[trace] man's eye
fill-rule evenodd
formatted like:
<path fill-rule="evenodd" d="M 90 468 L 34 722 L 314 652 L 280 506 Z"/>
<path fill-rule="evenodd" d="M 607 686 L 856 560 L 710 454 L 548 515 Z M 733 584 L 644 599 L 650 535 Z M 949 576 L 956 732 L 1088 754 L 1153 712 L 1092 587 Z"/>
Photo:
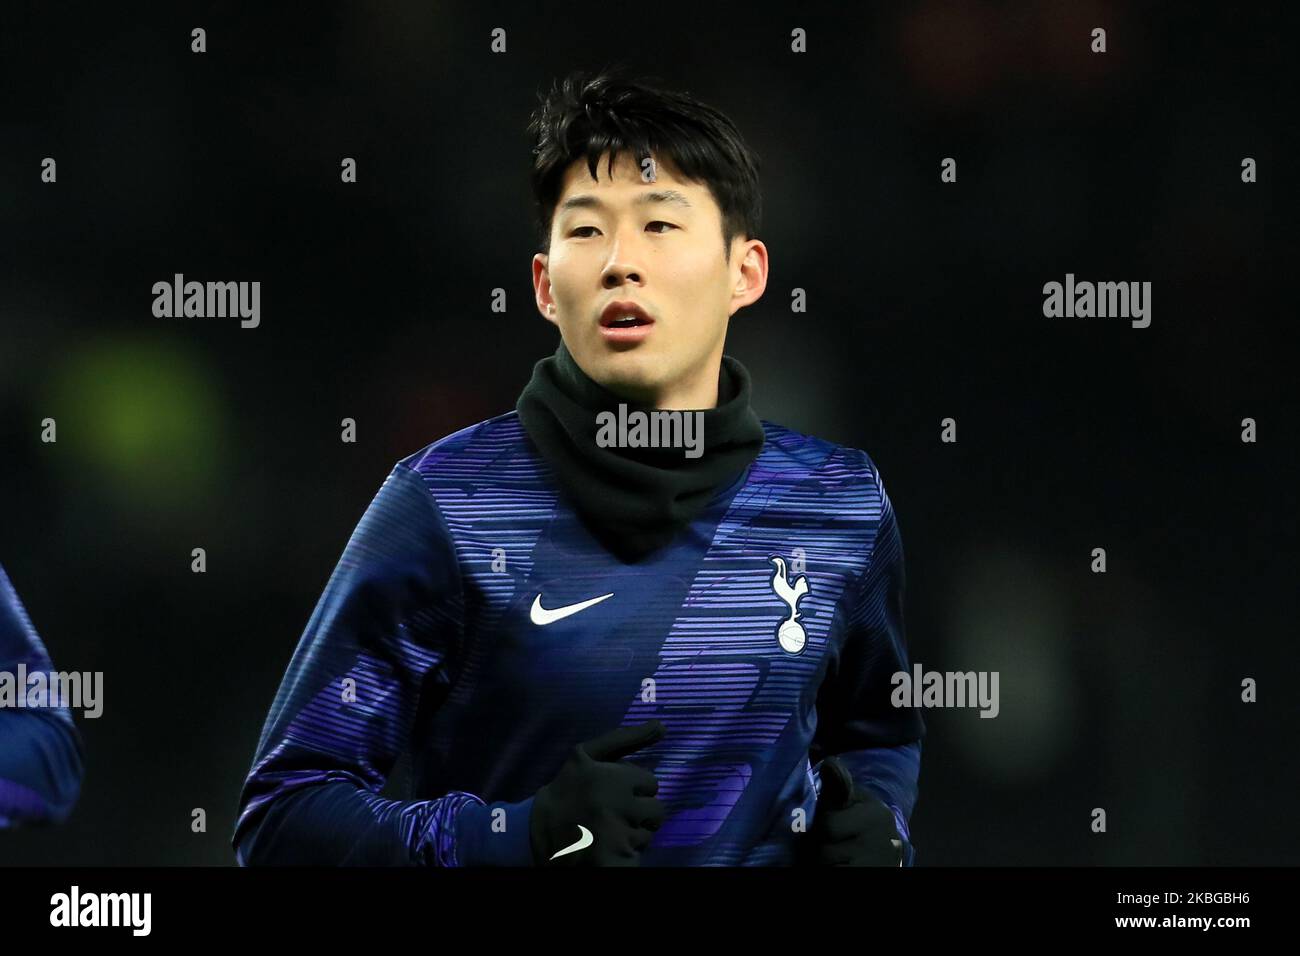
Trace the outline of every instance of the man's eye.
<path fill-rule="evenodd" d="M 595 231 L 597 227 L 591 226 L 579 226 L 570 231 L 570 236 L 576 236 L 584 230 L 591 230 Z M 653 221 L 646 226 L 649 228 L 658 225 L 674 229 L 679 228 L 673 224 L 663 221 Z"/>

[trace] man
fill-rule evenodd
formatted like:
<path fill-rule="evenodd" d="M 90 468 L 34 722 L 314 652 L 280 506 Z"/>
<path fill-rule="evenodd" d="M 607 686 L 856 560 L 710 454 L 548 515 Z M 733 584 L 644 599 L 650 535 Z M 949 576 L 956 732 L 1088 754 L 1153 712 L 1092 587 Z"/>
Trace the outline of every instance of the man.
<path fill-rule="evenodd" d="M 897 524 L 878 472 L 866 454 L 760 421 L 751 408 L 749 373 L 722 350 L 730 316 L 763 295 L 768 251 L 756 237 L 760 207 L 756 161 L 727 117 L 691 98 L 614 78 L 576 74 L 551 90 L 532 120 L 541 249 L 532 262 L 537 307 L 562 335 L 555 355 L 539 362 L 514 411 L 465 428 L 398 463 L 361 520 L 312 616 L 276 698 L 244 788 L 234 842 L 242 864 L 607 865 L 901 865 L 914 859 L 908 835 L 924 727 L 916 712 L 890 707 L 890 676 L 909 667 L 902 626 L 903 557 Z M 408 801 L 379 794 L 402 752 L 411 756 L 415 791 Z"/>
<path fill-rule="evenodd" d="M 83 744 L 67 706 L 33 708 L 17 707 L 17 695 L 27 695 L 27 681 L 19 676 L 53 671 L 51 661 L 4 569 L 0 566 L 0 685 L 0 753 L 0 827 L 63 822 L 71 812 L 79 795 L 83 771 Z"/>

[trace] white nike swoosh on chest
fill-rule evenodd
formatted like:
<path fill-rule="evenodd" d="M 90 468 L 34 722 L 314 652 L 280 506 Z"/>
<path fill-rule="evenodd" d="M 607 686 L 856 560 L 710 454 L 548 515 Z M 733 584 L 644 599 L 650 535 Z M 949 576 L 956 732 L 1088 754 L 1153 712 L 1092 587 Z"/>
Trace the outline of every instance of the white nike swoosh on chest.
<path fill-rule="evenodd" d="M 579 612 L 593 605 L 613 596 L 613 592 L 581 602 L 553 609 L 547 609 L 541 606 L 542 595 L 540 593 L 536 596 L 530 611 L 530 619 L 535 625 L 544 626 Z"/>

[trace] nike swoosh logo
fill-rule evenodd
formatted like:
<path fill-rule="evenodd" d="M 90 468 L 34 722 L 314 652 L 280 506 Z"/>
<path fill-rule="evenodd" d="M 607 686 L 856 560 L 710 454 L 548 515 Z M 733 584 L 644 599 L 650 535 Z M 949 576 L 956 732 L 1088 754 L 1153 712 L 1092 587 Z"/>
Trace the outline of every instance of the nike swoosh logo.
<path fill-rule="evenodd" d="M 579 612 L 604 600 L 613 596 L 613 592 L 578 603 L 554 609 L 542 608 L 540 592 L 536 597 L 530 612 L 530 618 L 533 624 L 544 626 Z"/>
<path fill-rule="evenodd" d="M 557 858 L 586 848 L 594 843 L 594 836 L 585 826 L 577 825 L 582 834 L 578 841 L 556 852 L 550 859 L 553 860 Z"/>

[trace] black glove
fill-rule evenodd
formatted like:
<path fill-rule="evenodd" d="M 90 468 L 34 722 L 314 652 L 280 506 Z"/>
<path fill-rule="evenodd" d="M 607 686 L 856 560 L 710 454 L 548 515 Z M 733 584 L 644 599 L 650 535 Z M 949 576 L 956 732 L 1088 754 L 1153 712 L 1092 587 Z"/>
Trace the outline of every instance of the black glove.
<path fill-rule="evenodd" d="M 535 793 L 530 819 L 530 841 L 536 866 L 638 866 L 641 852 L 650 842 L 666 816 L 663 804 L 655 798 L 659 783 L 652 772 L 620 759 L 660 740 L 667 730 L 658 719 L 638 726 L 618 728 L 593 740 L 575 746 L 555 779 Z"/>
<path fill-rule="evenodd" d="M 851 775 L 838 758 L 832 755 L 825 758 L 820 767 L 821 791 L 817 802 L 812 826 L 801 842 L 801 853 L 797 861 L 800 865 L 866 866 L 900 866 L 903 856 L 902 839 L 897 831 L 892 810 L 866 789 L 855 785 Z"/>

